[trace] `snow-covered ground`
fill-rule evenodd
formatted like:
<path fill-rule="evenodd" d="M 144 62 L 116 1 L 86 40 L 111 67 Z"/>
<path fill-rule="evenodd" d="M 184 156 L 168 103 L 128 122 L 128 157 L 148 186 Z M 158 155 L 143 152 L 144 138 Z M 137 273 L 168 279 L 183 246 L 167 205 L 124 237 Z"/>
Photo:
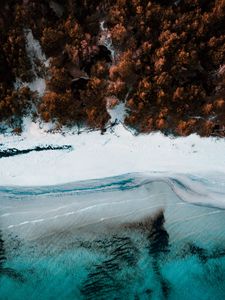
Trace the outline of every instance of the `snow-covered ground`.
<path fill-rule="evenodd" d="M 99 131 L 88 132 L 84 132 L 79 135 L 70 131 L 62 135 L 61 133 L 47 133 L 44 129 L 40 129 L 38 123 L 27 122 L 26 128 L 21 136 L 10 135 L 6 136 L 0 135 L 0 150 L 9 148 L 26 149 L 42 145 L 72 145 L 73 150 L 37 152 L 32 152 L 28 154 L 5 158 L 0 158 L 0 185 L 51 185 L 69 182 L 98 178 L 103 178 L 133 172 L 165 172 L 169 174 L 195 174 L 218 173 L 225 174 L 225 139 L 207 138 L 201 138 L 197 135 L 181 138 L 176 138 L 166 137 L 159 133 L 135 136 L 129 131 L 124 128 L 122 124 L 115 126 L 113 131 L 108 131 L 102 136 Z"/>
<path fill-rule="evenodd" d="M 46 82 L 45 78 L 38 76 L 38 75 L 35 68 L 36 68 L 36 61 L 38 61 L 44 65 L 47 69 L 49 66 L 49 60 L 48 60 L 43 52 L 41 47 L 39 41 L 35 39 L 31 30 L 27 29 L 28 30 L 24 30 L 24 33 L 26 41 L 26 49 L 27 55 L 31 63 L 32 68 L 32 72 L 34 75 L 34 80 L 31 82 L 22 82 L 18 77 L 14 85 L 15 89 L 18 89 L 24 86 L 28 86 L 29 87 L 31 91 L 35 91 L 40 95 L 38 96 L 43 96 L 46 88 Z"/>

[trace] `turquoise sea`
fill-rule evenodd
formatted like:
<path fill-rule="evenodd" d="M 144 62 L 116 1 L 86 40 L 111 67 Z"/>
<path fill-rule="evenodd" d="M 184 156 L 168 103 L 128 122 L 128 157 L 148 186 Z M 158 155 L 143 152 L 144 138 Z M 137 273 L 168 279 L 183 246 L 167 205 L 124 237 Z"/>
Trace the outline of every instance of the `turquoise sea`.
<path fill-rule="evenodd" d="M 149 178 L 143 175 L 129 174 L 117 177 L 46 187 L 0 187 L 0 300 L 41 299 L 94 299 L 126 299 L 130 300 L 159 299 L 206 300 L 225 299 L 225 210 L 211 206 L 190 203 L 192 199 L 202 198 L 203 194 L 178 180 L 173 179 Z M 185 199 L 191 198 L 189 203 L 182 200 L 185 193 Z M 196 178 L 192 178 L 192 179 L 196 186 Z"/>

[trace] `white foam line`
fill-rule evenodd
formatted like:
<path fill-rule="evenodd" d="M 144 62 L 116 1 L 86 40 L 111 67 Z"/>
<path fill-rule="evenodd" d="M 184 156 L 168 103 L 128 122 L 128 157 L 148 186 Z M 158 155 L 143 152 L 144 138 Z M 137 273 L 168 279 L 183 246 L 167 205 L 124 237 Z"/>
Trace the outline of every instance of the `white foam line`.
<path fill-rule="evenodd" d="M 100 220 L 97 220 L 99 221 L 84 224 L 78 227 L 79 228 L 85 227 L 91 225 L 97 224 L 102 222 L 105 221 L 118 218 L 123 217 L 127 217 L 132 215 L 135 214 L 139 213 L 139 212 L 147 210 L 151 208 L 162 208 L 162 205 L 155 205 L 153 206 L 148 206 L 141 209 L 138 209 L 131 212 L 132 213 L 117 215 L 118 216 L 113 216 L 106 218 L 100 218 Z M 174 204 L 170 204 L 172 205 L 166 205 L 169 206 L 174 206 Z"/>
<path fill-rule="evenodd" d="M 24 214 L 29 214 L 33 212 L 31 211 L 18 211 L 20 212 L 10 213 L 6 213 L 0 216 L 0 217 L 4 217 L 13 216 Z"/>
<path fill-rule="evenodd" d="M 1 217 L 7 217 L 13 214 L 7 213 L 3 214 L 0 216 Z"/>
<path fill-rule="evenodd" d="M 29 223 L 35 223 L 33 224 L 39 223 L 44 221 L 44 219 L 36 219 L 38 220 L 34 220 Z"/>
<path fill-rule="evenodd" d="M 64 208 L 67 208 L 69 206 L 63 205 L 65 206 L 61 206 L 57 208 L 46 211 L 48 212 L 53 212 L 58 211 Z"/>
<path fill-rule="evenodd" d="M 79 214 L 79 213 L 87 210 L 89 208 L 85 209 L 87 208 L 76 211 L 68 212 L 64 214 L 61 215 L 57 215 L 49 218 L 33 220 L 29 221 L 25 221 L 18 224 L 13 224 L 8 226 L 7 228 L 9 229 L 26 225 L 38 223 L 46 221 L 53 220 L 64 217 L 72 215 Z M 107 220 L 119 217 L 132 215 L 147 209 L 152 208 L 162 207 L 162 205 L 153 205 L 155 206 L 150 206 L 137 210 L 130 212 L 132 213 L 115 216 L 114 216 L 107 218 L 101 218 L 100 221 Z M 97 222 L 91 223 L 89 224 L 94 224 L 99 222 L 98 220 Z M 115 202 L 113 204 L 117 204 L 120 202 Z M 104 206 L 106 206 L 109 204 L 105 203 Z M 98 205 L 97 205 L 95 206 L 100 206 Z M 109 203 L 111 204 L 113 203 Z M 85 224 L 84 226 L 86 226 Z M 128 201 L 129 203 L 129 200 Z"/>
<path fill-rule="evenodd" d="M 133 201 L 132 199 L 122 200 L 122 201 L 120 200 L 113 202 L 108 203 L 107 201 L 112 199 L 111 198 L 108 198 L 103 200 L 106 203 L 102 203 L 86 207 L 79 210 L 77 210 L 77 212 L 81 212 L 87 210 L 100 206 L 107 206 L 110 204 L 119 204 Z M 78 203 L 76 203 L 74 202 L 67 205 L 61 206 L 57 208 L 48 210 L 45 207 L 45 213 L 53 212 L 58 211 L 64 208 L 68 208 L 71 206 Z M 34 212 L 36 211 L 30 210 L 26 211 L 24 211 L 12 213 L 6 213 L 0 216 L 1 217 L 11 216 L 21 214 L 29 214 Z M 168 193 L 157 193 L 149 195 L 141 198 L 140 201 L 146 200 L 146 199 L 161 195 L 168 195 Z"/>
<path fill-rule="evenodd" d="M 15 215 L 26 214 L 31 214 L 35 212 L 36 211 L 30 210 L 26 210 L 28 211 L 21 211 L 13 213 L 7 213 L 0 215 L 0 217 L 17 216 Z M 44 211 L 45 214 L 51 212 L 55 212 L 60 210 L 64 208 L 66 208 L 69 206 L 60 206 L 60 207 L 53 209 L 48 209 L 50 210 L 45 209 L 45 213 Z"/>

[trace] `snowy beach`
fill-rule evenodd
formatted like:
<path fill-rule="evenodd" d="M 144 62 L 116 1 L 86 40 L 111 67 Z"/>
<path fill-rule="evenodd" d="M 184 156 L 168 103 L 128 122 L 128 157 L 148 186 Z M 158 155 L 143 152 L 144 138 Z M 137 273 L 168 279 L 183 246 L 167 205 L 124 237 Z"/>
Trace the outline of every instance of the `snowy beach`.
<path fill-rule="evenodd" d="M 225 242 L 224 238 L 225 174 L 224 139 L 204 138 L 194 135 L 184 138 L 166 137 L 159 133 L 135 136 L 121 124 L 108 131 L 103 135 L 98 131 L 76 133 L 48 133 L 36 124 L 29 122 L 21 136 L 1 135 L 1 153 L 8 154 L 0 158 L 0 271 L 2 275 L 0 281 L 0 293 L 4 299 L 18 300 L 29 295 L 29 299 L 49 299 L 53 296 L 62 299 L 106 299 L 118 297 L 125 299 L 155 299 L 203 299 L 219 299 L 225 295 L 223 277 L 225 271 L 224 252 Z"/>
<path fill-rule="evenodd" d="M 90 179 L 102 178 L 134 172 L 165 172 L 189 174 L 203 172 L 225 172 L 225 139 L 211 138 L 202 138 L 196 135 L 192 135 L 188 137 L 181 137 L 177 138 L 164 136 L 160 133 L 154 133 L 147 135 L 141 135 L 135 136 L 120 124 L 114 127 L 112 132 L 108 130 L 103 136 L 99 131 L 85 132 L 79 134 L 66 131 L 63 135 L 60 133 L 48 133 L 43 129 L 39 129 L 39 125 L 31 122 L 27 122 L 26 130 L 20 136 L 12 135 L 6 136 L 0 135 L 0 150 L 11 148 L 15 148 L 20 150 L 49 145 L 57 146 L 70 145 L 73 150 L 63 151 L 59 151 L 33 152 L 28 154 L 5 158 L 1 158 L 0 163 L 0 185 L 51 185 Z"/>

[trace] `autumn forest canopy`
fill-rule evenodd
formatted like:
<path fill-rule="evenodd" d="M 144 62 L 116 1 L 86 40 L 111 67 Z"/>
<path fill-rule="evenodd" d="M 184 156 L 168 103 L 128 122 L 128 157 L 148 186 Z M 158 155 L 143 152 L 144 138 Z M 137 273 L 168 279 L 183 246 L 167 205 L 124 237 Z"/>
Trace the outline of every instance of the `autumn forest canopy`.
<path fill-rule="evenodd" d="M 166 134 L 187 135 L 196 132 L 202 136 L 225 136 L 225 0 L 154 0 L 150 1 L 132 0 L 53 0 L 1 0 L 0 8 L 0 122 L 12 127 L 17 133 L 21 130 L 22 118 L 27 115 L 44 120 L 45 122 L 54 121 L 59 128 L 63 125 L 71 126 L 75 124 L 104 130 L 110 119 L 106 105 L 115 105 L 123 101 L 126 108 L 125 125 L 144 133 L 159 130 Z M 33 62 L 27 50 L 27 42 L 26 33 L 29 29 L 33 33 L 34 39 L 38 40 L 49 63 L 48 67 L 38 58 Z M 46 88 L 43 96 L 31 90 L 28 85 L 38 76 L 46 79 Z M 28 83 L 15 86 L 16 82 Z"/>

